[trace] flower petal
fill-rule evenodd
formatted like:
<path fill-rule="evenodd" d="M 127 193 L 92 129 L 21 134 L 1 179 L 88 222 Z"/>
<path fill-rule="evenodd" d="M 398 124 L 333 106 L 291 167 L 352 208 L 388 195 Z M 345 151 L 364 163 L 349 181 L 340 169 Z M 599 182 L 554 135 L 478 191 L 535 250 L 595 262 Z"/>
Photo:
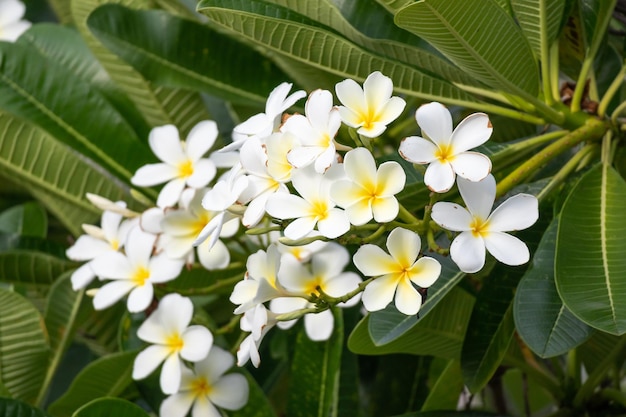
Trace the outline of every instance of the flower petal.
<path fill-rule="evenodd" d="M 515 266 L 524 264 L 529 261 L 530 257 L 529 251 L 525 243 L 516 237 L 503 232 L 493 232 L 487 234 L 484 238 L 486 248 L 497 260 L 507 265 Z"/>
<path fill-rule="evenodd" d="M 171 207 L 175 205 L 178 201 L 185 187 L 186 182 L 184 178 L 177 178 L 168 182 L 161 190 L 158 196 L 157 201 L 157 207 Z"/>
<path fill-rule="evenodd" d="M 184 259 L 170 259 L 164 252 L 151 258 L 149 263 L 150 277 L 150 282 L 155 283 L 162 283 L 170 281 L 178 277 L 180 274 L 184 266 Z"/>
<path fill-rule="evenodd" d="M 404 314 L 409 315 L 416 315 L 420 308 L 422 303 L 422 297 L 412 285 L 409 280 L 403 279 L 399 281 L 395 295 L 395 305 L 398 310 Z"/>
<path fill-rule="evenodd" d="M 483 113 L 475 113 L 468 116 L 459 123 L 451 135 L 450 142 L 453 146 L 456 153 L 460 153 L 476 147 L 486 142 L 492 134 L 493 128 L 488 116 Z"/>
<path fill-rule="evenodd" d="M 165 359 L 169 354 L 170 350 L 169 347 L 158 345 L 151 345 L 140 352 L 135 358 L 133 366 L 132 378 L 136 380 L 143 379 L 152 373 Z"/>
<path fill-rule="evenodd" d="M 406 105 L 406 101 L 399 97 L 392 97 L 387 100 L 384 106 L 380 110 L 378 117 L 378 122 L 382 124 L 386 125 L 392 122 L 399 117 L 402 113 Z"/>
<path fill-rule="evenodd" d="M 416 120 L 424 135 L 438 145 L 450 143 L 450 138 L 453 132 L 452 127 L 452 118 L 448 109 L 440 103 L 436 102 L 421 105 L 416 112 Z"/>
<path fill-rule="evenodd" d="M 365 98 L 363 90 L 360 85 L 351 79 L 347 79 L 336 84 L 335 89 L 337 97 L 342 104 L 353 112 L 362 114 L 366 112 L 365 103 Z M 339 108 L 341 114 L 341 108 Z"/>
<path fill-rule="evenodd" d="M 229 410 L 237 410 L 241 408 L 247 403 L 249 394 L 249 387 L 246 378 L 240 374 L 230 374 L 223 377 L 213 385 L 208 397 L 213 403 L 222 408 Z"/>
<path fill-rule="evenodd" d="M 189 187 L 198 189 L 207 186 L 211 180 L 215 177 L 216 171 L 216 167 L 214 163 L 209 159 L 200 159 L 194 163 L 193 168 L 193 172 L 190 176 L 186 178 L 186 183 Z"/>
<path fill-rule="evenodd" d="M 195 394 L 188 392 L 180 392 L 166 398 L 161 404 L 159 410 L 159 415 L 171 417 L 185 417 L 188 413 L 195 399 Z"/>
<path fill-rule="evenodd" d="M 175 126 L 171 124 L 153 128 L 149 135 L 149 143 L 152 150 L 157 157 L 162 161 L 170 165 L 176 166 L 187 159 L 182 147 L 179 135 L 178 130 Z"/>
<path fill-rule="evenodd" d="M 381 196 L 389 196 L 394 195 L 402 191 L 404 188 L 406 180 L 406 175 L 400 164 L 394 161 L 389 161 L 381 164 L 378 169 L 376 175 L 377 193 Z"/>
<path fill-rule="evenodd" d="M 424 177 L 424 183 L 430 190 L 439 193 L 443 193 L 449 191 L 454 184 L 455 174 L 451 165 L 447 162 L 440 162 L 438 159 L 431 162 L 426 170 Z"/>
<path fill-rule="evenodd" d="M 413 266 L 411 269 L 409 278 L 414 283 L 422 288 L 428 288 L 439 278 L 442 268 L 440 263 L 436 259 L 429 257 L 421 257 Z"/>
<path fill-rule="evenodd" d="M 353 263 L 362 274 L 366 276 L 378 276 L 388 274 L 400 270 L 399 266 L 394 258 L 385 252 L 378 246 L 370 244 L 367 244 L 360 247 L 354 255 L 353 258 Z"/>
<path fill-rule="evenodd" d="M 404 138 L 400 144 L 399 153 L 403 158 L 410 162 L 420 164 L 426 164 L 431 162 L 436 159 L 437 146 L 432 142 L 421 137 L 415 136 Z"/>
<path fill-rule="evenodd" d="M 465 152 L 455 156 L 450 162 L 456 174 L 459 176 L 474 182 L 482 180 L 490 173 L 492 167 L 490 159 L 481 153 L 473 152 Z"/>
<path fill-rule="evenodd" d="M 484 240 L 480 237 L 476 237 L 470 232 L 463 232 L 454 239 L 450 247 L 450 254 L 452 259 L 457 265 L 461 271 L 468 273 L 474 273 L 480 271 L 484 265 L 486 252 Z"/>
<path fill-rule="evenodd" d="M 215 122 L 210 120 L 202 121 L 198 123 L 192 128 L 187 137 L 185 146 L 186 154 L 191 160 L 196 161 L 203 157 L 206 153 L 213 145 L 218 134 L 217 126 Z"/>
<path fill-rule="evenodd" d="M 458 187 L 461 195 L 469 211 L 472 215 L 476 216 L 485 221 L 489 216 L 495 199 L 496 189 L 496 185 L 495 178 L 490 174 L 482 180 L 477 182 L 473 182 L 460 177 L 457 180 Z"/>
<path fill-rule="evenodd" d="M 77 291 L 84 288 L 89 285 L 96 276 L 91 267 L 90 263 L 86 263 L 74 271 L 71 276 L 71 281 L 73 290 Z"/>
<path fill-rule="evenodd" d="M 347 177 L 354 182 L 367 188 L 371 188 L 371 184 L 376 182 L 377 174 L 376 164 L 373 155 L 365 148 L 359 147 L 348 152 L 344 158 L 344 167 Z"/>
<path fill-rule="evenodd" d="M 362 281 L 360 276 L 353 272 L 345 272 L 327 281 L 324 287 L 324 291 L 329 295 L 336 297 L 342 296 L 356 289 Z M 340 303 L 339 306 L 344 307 L 349 307 L 354 305 L 360 300 L 359 294 L 344 303 Z"/>
<path fill-rule="evenodd" d="M 234 358 L 230 353 L 218 346 L 213 346 L 205 359 L 198 361 L 195 365 L 195 371 L 196 375 L 204 377 L 209 383 L 214 383 L 218 381 L 222 375 L 234 365 Z"/>
<path fill-rule="evenodd" d="M 213 344 L 213 336 L 209 330 L 205 327 L 200 325 L 193 325 L 186 329 L 182 336 L 184 343 L 179 355 L 184 359 L 189 361 L 196 362 L 206 358 Z"/>
<path fill-rule="evenodd" d="M 160 300 L 158 309 L 159 315 L 159 319 L 164 329 L 166 329 L 168 333 L 173 333 L 182 334 L 190 323 L 193 313 L 193 305 L 190 299 L 182 296 L 176 293 L 172 293 L 165 296 Z M 145 340 L 142 336 L 140 327 L 138 331 L 138 336 Z"/>
<path fill-rule="evenodd" d="M 89 235 L 81 235 L 71 247 L 67 249 L 66 256 L 70 259 L 76 261 L 82 261 L 91 260 L 101 254 L 112 250 L 111 246 L 106 241 L 95 238 Z"/>
<path fill-rule="evenodd" d="M 164 183 L 178 177 L 179 173 L 177 167 L 163 163 L 157 163 L 155 164 L 148 164 L 141 167 L 137 170 L 131 179 L 131 183 L 137 186 L 146 187 Z"/>
<path fill-rule="evenodd" d="M 412 231 L 399 227 L 392 230 L 387 239 L 386 244 L 388 251 L 395 261 L 406 268 L 414 264 L 421 250 L 421 240 L 418 234 Z"/>
<path fill-rule="evenodd" d="M 132 289 L 127 300 L 127 308 L 130 313 L 137 313 L 146 310 L 151 303 L 153 298 L 154 292 L 153 286 L 149 283 L 144 283 L 142 286 L 138 286 Z"/>
<path fill-rule="evenodd" d="M 388 197 L 384 198 L 377 198 L 372 201 L 372 210 L 373 216 L 376 222 L 381 223 L 385 223 L 389 222 L 393 220 L 397 217 L 399 210 L 399 204 L 395 197 Z"/>
<path fill-rule="evenodd" d="M 498 232 L 522 230 L 531 226 L 538 220 L 538 201 L 536 197 L 528 194 L 517 194 L 504 202 L 493 211 L 489 218 L 489 231 L 493 231 Z"/>
<path fill-rule="evenodd" d="M 287 219 L 300 217 L 308 215 L 311 209 L 310 204 L 300 197 L 286 193 L 276 193 L 269 197 L 265 208 L 268 214 L 279 219 Z"/>
<path fill-rule="evenodd" d="M 180 386 L 181 376 L 181 369 L 182 365 L 179 356 L 176 354 L 170 354 L 165 360 L 161 369 L 160 382 L 161 390 L 166 394 L 174 394 L 178 392 Z"/>
<path fill-rule="evenodd" d="M 365 289 L 362 296 L 362 302 L 365 309 L 371 312 L 384 309 L 393 299 L 397 286 L 398 281 L 396 274 L 389 274 L 376 279 L 368 284 Z"/>
<path fill-rule="evenodd" d="M 358 226 L 368 223 L 373 217 L 372 207 L 371 206 L 369 200 L 364 198 L 355 202 L 351 205 L 345 209 L 351 224 Z M 392 213 L 385 211 L 385 208 L 393 209 L 393 207 L 386 207 L 383 202 L 381 206 L 382 209 L 380 214 L 384 217 L 389 214 Z M 393 220 L 394 216 L 391 220 Z"/>
<path fill-rule="evenodd" d="M 222 417 L 222 414 L 218 410 L 209 400 L 205 395 L 197 397 L 192 409 L 191 417 Z"/>
<path fill-rule="evenodd" d="M 383 74 L 379 71 L 374 71 L 368 76 L 363 85 L 363 89 L 368 111 L 374 113 L 379 114 L 384 106 L 391 97 L 393 90 L 393 83 L 391 79 Z"/>
<path fill-rule="evenodd" d="M 110 282 L 101 287 L 96 293 L 93 300 L 94 308 L 97 310 L 101 310 L 109 307 L 118 301 L 131 291 L 136 285 L 136 284 L 128 280 L 119 280 Z"/>
<path fill-rule="evenodd" d="M 317 228 L 322 235 L 330 239 L 334 239 L 348 232 L 350 228 L 350 221 L 345 211 L 336 208 L 328 210 L 326 217 L 317 222 Z"/>
<path fill-rule="evenodd" d="M 330 310 L 326 310 L 319 313 L 312 313 L 305 315 L 304 320 L 305 331 L 310 339 L 314 341 L 324 341 L 329 339 L 332 333 L 334 326 L 334 318 Z"/>
<path fill-rule="evenodd" d="M 431 214 L 431 218 L 440 226 L 448 230 L 455 231 L 470 231 L 473 219 L 472 215 L 464 208 L 456 203 L 442 202 L 438 202 L 433 205 Z"/>
<path fill-rule="evenodd" d="M 126 254 L 129 261 L 133 266 L 147 267 L 151 256 L 156 239 L 155 235 L 144 231 L 139 227 L 134 227 L 129 233 L 125 247 Z"/>
<path fill-rule="evenodd" d="M 3 28 L 9 24 L 20 20 L 24 15 L 26 10 L 26 6 L 21 1 L 15 0 L 4 0 L 0 2 L 0 24 Z"/>
<path fill-rule="evenodd" d="M 284 231 L 284 235 L 288 238 L 293 240 L 297 240 L 302 238 L 309 234 L 314 228 L 317 222 L 317 218 L 313 216 L 307 216 L 305 217 L 301 217 L 296 219 L 287 226 Z"/>

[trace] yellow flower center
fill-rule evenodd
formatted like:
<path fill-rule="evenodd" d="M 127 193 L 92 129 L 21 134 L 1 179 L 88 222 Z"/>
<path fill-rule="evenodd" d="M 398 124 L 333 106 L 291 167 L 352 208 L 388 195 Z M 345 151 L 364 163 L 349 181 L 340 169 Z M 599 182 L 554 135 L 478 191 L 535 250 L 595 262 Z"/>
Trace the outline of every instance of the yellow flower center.
<path fill-rule="evenodd" d="M 207 380 L 203 377 L 197 377 L 191 384 L 191 390 L 193 394 L 197 397 L 202 395 L 204 396 L 208 396 L 212 389 L 212 387 Z"/>
<path fill-rule="evenodd" d="M 470 224 L 470 229 L 474 237 L 484 237 L 489 233 L 488 226 L 488 221 L 484 221 L 480 218 L 475 216 Z"/>
<path fill-rule="evenodd" d="M 323 292 L 325 290 L 324 289 L 322 277 L 316 276 L 309 283 L 309 284 L 306 289 L 306 293 L 307 295 L 312 294 L 318 295 L 319 294 L 318 287 L 322 289 Z"/>
<path fill-rule="evenodd" d="M 444 145 L 439 145 L 438 149 L 435 154 L 436 158 L 441 162 L 450 162 L 454 159 L 455 155 L 454 154 L 452 145 L 448 144 L 442 144 Z"/>
<path fill-rule="evenodd" d="M 328 206 L 326 202 L 324 201 L 316 201 L 312 203 L 312 212 L 314 216 L 318 218 L 318 220 L 323 220 L 327 218 L 328 214 Z"/>
<path fill-rule="evenodd" d="M 110 241 L 110 246 L 113 250 L 117 251 L 119 248 L 119 241 L 116 239 L 114 239 Z"/>
<path fill-rule="evenodd" d="M 135 271 L 131 278 L 132 281 L 138 286 L 143 286 L 150 276 L 150 271 L 143 267 L 138 267 Z"/>
<path fill-rule="evenodd" d="M 191 160 L 187 160 L 178 165 L 178 169 L 179 177 L 187 178 L 193 174 L 194 170 L 193 162 Z"/>
<path fill-rule="evenodd" d="M 170 352 L 170 354 L 179 352 L 183 347 L 184 346 L 184 342 L 181 336 L 177 333 L 172 333 L 174 334 L 169 335 L 166 339 L 165 345 L 169 348 Z"/>

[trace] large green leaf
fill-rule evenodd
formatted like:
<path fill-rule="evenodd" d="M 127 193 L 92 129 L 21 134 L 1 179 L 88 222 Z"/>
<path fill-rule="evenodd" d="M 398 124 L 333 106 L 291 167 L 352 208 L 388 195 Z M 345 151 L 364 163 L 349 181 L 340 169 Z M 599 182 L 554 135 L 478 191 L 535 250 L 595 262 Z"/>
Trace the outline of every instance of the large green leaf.
<path fill-rule="evenodd" d="M 461 348 L 471 312 L 474 304 L 474 297 L 459 288 L 454 288 L 433 310 L 430 314 L 398 338 L 383 346 L 376 346 L 372 341 L 368 329 L 369 316 L 359 323 L 350 336 L 348 342 L 348 347 L 355 353 L 359 354 L 376 355 L 394 353 L 408 353 L 416 355 L 430 355 L 446 358 L 459 358 Z"/>
<path fill-rule="evenodd" d="M 56 138 L 104 166 L 122 178 L 129 179 L 137 168 L 149 161 L 150 152 L 147 146 L 139 141 L 133 129 L 113 106 L 87 83 L 78 78 L 73 78 L 71 83 L 67 83 L 67 74 L 65 68 L 58 63 L 47 59 L 33 48 L 3 42 L 0 46 L 0 106 L 4 110 L 36 124 Z M 46 72 L 39 69 L 46 68 Z"/>
<path fill-rule="evenodd" d="M 319 342 L 310 341 L 303 327 L 298 333 L 291 373 L 293 380 L 304 382 L 291 384 L 288 392 L 287 415 L 295 417 L 324 417 L 332 414 L 332 410 L 337 408 L 337 397 L 342 348 L 344 336 L 342 312 L 336 309 L 333 313 L 334 321 L 334 328 L 330 338 L 326 341 Z"/>
<path fill-rule="evenodd" d="M 49 415 L 43 411 L 39 409 L 33 407 L 27 404 L 17 400 L 9 398 L 0 398 L 0 414 L 4 417 L 49 417 Z"/>
<path fill-rule="evenodd" d="M 143 77 L 129 65 L 109 50 L 92 34 L 87 26 L 87 18 L 98 7 L 102 5 L 102 0 L 71 0 L 72 15 L 79 31 L 89 47 L 113 80 L 127 95 L 135 104 L 150 126 L 158 126 L 170 123 L 175 124 L 185 135 L 197 123 L 208 118 L 205 107 L 199 95 L 188 91 L 155 86 Z M 151 0 L 112 0 L 107 3 L 114 3 L 137 9 L 147 9 L 154 5 Z"/>
<path fill-rule="evenodd" d="M 315 2 L 309 2 L 293 0 L 269 0 L 268 2 L 287 7 L 291 10 L 308 17 L 341 34 L 354 43 L 376 54 L 402 62 L 436 77 L 455 83 L 474 85 L 477 81 L 445 60 L 419 47 L 419 38 L 411 36 L 408 32 L 398 29 L 393 22 L 393 18 L 379 9 L 373 0 L 342 2 L 334 0 L 322 0 Z M 272 17 L 278 17 L 277 13 L 272 13 Z M 296 20 L 291 15 L 288 20 Z M 258 0 L 259 4 L 266 3 Z"/>
<path fill-rule="evenodd" d="M 202 0 L 198 6 L 198 10 L 207 15 L 213 23 L 234 32 L 241 38 L 271 51 L 342 77 L 363 80 L 373 71 L 378 70 L 394 79 L 394 87 L 397 92 L 429 100 L 437 100 L 469 107 L 475 107 L 479 104 L 473 97 L 447 82 L 429 75 L 410 66 L 365 50 L 330 30 L 293 21 L 274 17 L 274 13 L 281 13 L 281 9 L 268 4 L 263 9 L 268 15 L 260 15 L 249 9 L 248 2 L 236 2 L 229 0 Z M 310 44 L 316 44 L 317 48 L 309 48 Z"/>
<path fill-rule="evenodd" d="M 31 126 L 12 116 L 0 113 L 0 172 L 27 189 L 34 190 L 40 195 L 54 200 L 57 204 L 50 209 L 68 229 L 79 235 L 81 223 L 92 223 L 99 214 L 99 210 L 86 200 L 85 193 L 91 192 L 113 200 L 130 200 L 129 190 L 108 174 L 67 147 L 59 143 L 41 130 Z"/>
<path fill-rule="evenodd" d="M 617 335 L 626 334 L 626 255 L 626 223 L 623 216 L 626 211 L 626 183 L 612 167 L 606 164 L 600 164 L 585 174 L 572 190 L 564 204 L 560 218 L 556 250 L 555 269 L 557 289 L 565 305 L 580 319 L 594 328 Z"/>
<path fill-rule="evenodd" d="M 22 250 L 10 250 L 0 252 L 0 281 L 4 282 L 25 284 L 42 285 L 50 285 L 63 273 L 71 269 L 74 269 L 76 265 L 72 263 L 51 255 L 42 252 Z"/>
<path fill-rule="evenodd" d="M 459 396 L 463 390 L 463 382 L 460 363 L 457 359 L 448 360 L 443 368 L 438 365 L 444 361 L 442 359 L 438 359 L 432 362 L 430 374 L 433 382 L 430 387 L 429 393 L 421 409 L 423 411 L 449 409 L 454 409 L 458 406 Z"/>
<path fill-rule="evenodd" d="M 110 102 L 133 128 L 140 139 L 146 141 L 148 136 L 149 127 L 141 114 L 136 108 L 133 102 L 126 95 L 111 79 L 108 74 L 90 50 L 78 32 L 74 29 L 54 24 L 41 23 L 33 26 L 17 40 L 16 44 L 33 48 L 46 58 L 62 65 L 67 76 L 71 75 L 83 80 Z"/>
<path fill-rule="evenodd" d="M 41 205 L 33 202 L 29 202 L 24 204 L 12 207 L 0 213 L 0 232 L 7 233 L 13 233 L 22 236 L 31 236 L 44 238 L 47 233 L 47 227 L 48 225 L 46 212 Z"/>
<path fill-rule="evenodd" d="M 379 4 L 385 8 L 389 13 L 394 14 L 398 12 L 398 11 L 406 6 L 415 2 L 415 0 L 376 0 Z"/>
<path fill-rule="evenodd" d="M 537 65 L 531 49 L 521 30 L 507 13 L 492 0 L 468 0 L 463 2 L 463 7 L 459 7 L 457 3 L 445 0 L 423 0 L 403 8 L 397 13 L 395 20 L 397 25 L 425 39 L 458 66 L 475 78 L 502 91 L 522 96 L 535 98 L 539 91 L 539 77 Z"/>
<path fill-rule="evenodd" d="M 543 358 L 556 356 L 567 352 L 585 341 L 592 334 L 592 329 L 576 318 L 562 302 L 558 294 L 554 280 L 554 264 L 558 219 L 554 219 L 546 231 L 533 258 L 532 265 L 520 282 L 514 298 L 514 317 L 517 331 L 526 344 L 538 355 Z"/>
<path fill-rule="evenodd" d="M 511 0 L 511 4 L 521 28 L 537 57 L 542 57 L 542 44 L 549 48 L 553 42 L 557 39 L 564 13 L 566 0 Z"/>
<path fill-rule="evenodd" d="M 73 414 L 73 417 L 108 417 L 113 416 L 136 417 L 149 417 L 149 414 L 139 406 L 126 400 L 115 398 L 99 398 L 89 403 L 82 407 Z"/>
<path fill-rule="evenodd" d="M 0 288 L 0 382 L 11 394 L 13 398 L 32 403 L 36 398 L 44 377 L 49 348 L 46 331 L 42 317 L 37 310 L 30 302 L 20 295 Z"/>
<path fill-rule="evenodd" d="M 102 43 L 132 65 L 148 79 L 158 84 L 200 90 L 222 97 L 231 101 L 264 104 L 273 88 L 285 80 L 279 69 L 268 60 L 244 45 L 199 23 L 179 18 L 161 11 L 135 11 L 116 5 L 105 5 L 93 12 L 87 22 L 90 29 Z M 164 25 L 169 30 L 163 31 Z M 181 44 L 186 46 L 180 49 Z"/>
<path fill-rule="evenodd" d="M 483 283 L 470 319 L 461 354 L 461 365 L 465 384 L 472 393 L 480 391 L 486 384 L 494 373 L 504 357 L 515 330 L 512 308 L 512 303 L 514 292 L 523 272 L 522 267 L 512 268 L 498 263 Z"/>
<path fill-rule="evenodd" d="M 375 345 L 380 346 L 387 344 L 398 338 L 418 324 L 456 285 L 466 274 L 459 271 L 457 266 L 453 263 L 449 257 L 445 257 L 437 254 L 428 254 L 439 261 L 442 266 L 442 271 L 440 276 L 436 282 L 428 289 L 428 295 L 419 312 L 419 318 L 412 316 L 408 316 L 397 311 L 395 307 L 391 306 L 379 312 L 374 312 L 370 314 L 368 327 L 371 338 Z"/>
<path fill-rule="evenodd" d="M 132 382 L 132 365 L 137 352 L 123 352 L 105 356 L 87 365 L 74 380 L 63 396 L 50 405 L 49 412 L 58 417 L 71 417 L 74 412 L 87 403 L 100 397 L 115 396 L 120 395 Z"/>
<path fill-rule="evenodd" d="M 71 274 L 66 273 L 53 284 L 48 295 L 44 315 L 45 324 L 48 332 L 51 352 L 46 372 L 46 376 L 39 395 L 39 401 L 43 400 L 52 380 L 60 364 L 62 358 L 73 339 L 74 334 L 77 326 L 77 320 L 80 307 L 84 297 L 84 290 L 74 291 L 71 282 Z"/>
<path fill-rule="evenodd" d="M 72 19 L 70 7 L 70 0 L 49 0 L 48 2 L 54 11 L 60 23 L 65 24 L 72 24 Z"/>

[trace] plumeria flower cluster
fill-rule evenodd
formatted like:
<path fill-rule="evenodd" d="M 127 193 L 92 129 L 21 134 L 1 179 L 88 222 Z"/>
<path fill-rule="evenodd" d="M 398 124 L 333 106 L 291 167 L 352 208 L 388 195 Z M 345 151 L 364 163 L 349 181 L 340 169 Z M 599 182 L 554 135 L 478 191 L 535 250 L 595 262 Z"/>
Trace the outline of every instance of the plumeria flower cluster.
<path fill-rule="evenodd" d="M 388 148 L 381 135 L 405 111 L 406 101 L 394 95 L 391 79 L 376 71 L 361 85 L 350 79 L 336 84 L 334 93 L 341 104 L 335 105 L 332 91 L 316 90 L 309 94 L 302 114 L 284 113 L 307 95 L 304 91 L 291 92 L 292 85 L 283 82 L 270 93 L 263 113 L 256 114 L 233 128 L 232 143 L 221 149 L 212 149 L 219 133 L 213 121 L 200 122 L 182 141 L 177 128 L 169 124 L 151 130 L 149 146 L 160 161 L 140 168 L 130 181 L 138 187 L 162 185 L 155 206 L 140 213 L 127 209 L 125 203 L 91 197 L 94 203 L 104 210 L 101 227 L 85 226 L 86 233 L 66 253 L 72 259 L 86 262 L 71 277 L 75 289 L 87 288 L 96 277 L 105 282 L 94 294 L 95 309 L 104 309 L 127 296 L 127 305 L 130 312 L 143 312 L 158 301 L 158 306 L 140 327 L 138 337 L 151 345 L 138 355 L 133 376 L 141 380 L 161 366 L 161 389 L 170 396 L 161 405 L 161 415 L 183 416 L 191 409 L 194 416 L 217 415 L 214 406 L 234 410 L 244 404 L 248 386 L 239 374 L 225 374 L 235 360 L 215 345 L 210 330 L 191 323 L 193 312 L 192 301 L 177 294 L 155 295 L 155 286 L 167 293 L 167 283 L 177 278 L 186 266 L 217 270 L 228 267 L 235 256 L 245 260 L 245 274 L 228 282 L 232 287 L 230 298 L 243 335 L 237 353 L 237 365 L 260 365 L 259 347 L 271 328 L 288 329 L 300 320 L 310 340 L 323 341 L 332 338 L 336 308 L 348 308 L 361 303 L 366 313 L 385 309 L 391 304 L 404 315 L 417 315 L 424 301 L 423 293 L 440 279 L 442 267 L 427 251 L 447 252 L 431 238 L 443 228 L 455 234 L 448 252 L 462 272 L 475 273 L 484 267 L 487 251 L 504 264 L 519 265 L 530 260 L 527 246 L 510 232 L 530 227 L 539 217 L 536 197 L 519 193 L 493 210 L 496 187 L 489 158 L 473 149 L 487 142 L 493 130 L 487 114 L 470 114 L 454 129 L 451 114 L 440 102 L 420 106 L 414 115 L 422 135 L 406 137 L 399 145 L 398 155 L 415 164 L 427 164 L 423 181 L 436 197 L 457 187 L 466 207 L 433 197 L 419 219 L 397 199 L 407 185 L 406 170 L 397 161 L 378 162 L 378 150 Z M 339 134 L 342 123 L 357 146 L 346 146 Z"/>

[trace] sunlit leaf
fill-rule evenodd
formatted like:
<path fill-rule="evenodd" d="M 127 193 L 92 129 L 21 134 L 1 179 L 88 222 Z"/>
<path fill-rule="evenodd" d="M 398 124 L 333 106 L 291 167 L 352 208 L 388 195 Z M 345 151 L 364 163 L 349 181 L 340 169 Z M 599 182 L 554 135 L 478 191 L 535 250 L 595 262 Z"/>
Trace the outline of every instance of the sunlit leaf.
<path fill-rule="evenodd" d="M 542 57 L 542 41 L 549 48 L 553 42 L 557 39 L 565 7 L 566 0 L 512 0 L 511 4 L 520 25 L 533 50 L 538 57 Z"/>
<path fill-rule="evenodd" d="M 465 1 L 462 8 L 453 2 L 442 0 L 424 0 L 405 7 L 396 14 L 395 22 L 401 27 L 427 40 L 455 64 L 480 81 L 503 91 L 519 95 L 537 96 L 539 89 L 539 76 L 536 62 L 531 49 L 521 30 L 507 13 L 493 1 L 475 0 Z"/>
<path fill-rule="evenodd" d="M 563 302 L 579 319 L 593 327 L 613 334 L 620 335 L 626 333 L 626 240 L 626 225 L 623 220 L 623 216 L 626 211 L 626 183 L 614 169 L 606 164 L 601 164 L 588 171 L 573 189 L 564 204 L 560 219 L 556 247 L 555 270 L 556 285 Z"/>
<path fill-rule="evenodd" d="M 11 393 L 12 397 L 30 403 L 34 403 L 43 380 L 49 351 L 48 341 L 43 319 L 33 304 L 20 295 L 0 288 L 0 383 Z"/>
<path fill-rule="evenodd" d="M 139 406 L 129 401 L 117 398 L 99 398 L 89 403 L 82 407 L 73 414 L 73 417 L 109 417 L 113 415 L 128 417 L 149 417 L 149 414 Z"/>
<path fill-rule="evenodd" d="M 517 331 L 526 344 L 540 357 L 550 357 L 565 353 L 585 341 L 591 334 L 591 328 L 576 318 L 562 302 L 558 294 L 554 280 L 554 262 L 558 219 L 555 219 L 546 231 L 533 258 L 532 265 L 520 282 L 514 298 L 514 315 Z"/>
<path fill-rule="evenodd" d="M 50 405 L 49 410 L 53 415 L 60 417 L 71 417 L 76 410 L 91 401 L 101 397 L 114 396 L 120 395 L 132 382 L 132 365 L 137 352 L 123 352 L 105 356 L 92 362 L 84 368 L 74 380 L 63 396 Z"/>

